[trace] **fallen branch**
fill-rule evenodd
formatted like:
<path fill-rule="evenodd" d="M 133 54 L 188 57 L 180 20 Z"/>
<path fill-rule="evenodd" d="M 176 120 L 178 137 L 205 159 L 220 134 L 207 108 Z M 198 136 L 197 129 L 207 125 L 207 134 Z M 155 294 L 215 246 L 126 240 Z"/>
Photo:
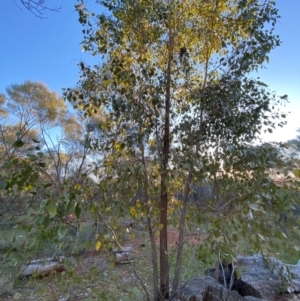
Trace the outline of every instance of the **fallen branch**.
<path fill-rule="evenodd" d="M 30 276 L 35 277 L 43 277 L 48 275 L 52 273 L 61 273 L 64 269 L 63 261 L 64 257 L 60 256 L 62 257 L 52 257 L 50 258 L 33 260 L 24 264 L 21 265 L 20 271 L 18 275 L 19 278 L 22 278 Z"/>

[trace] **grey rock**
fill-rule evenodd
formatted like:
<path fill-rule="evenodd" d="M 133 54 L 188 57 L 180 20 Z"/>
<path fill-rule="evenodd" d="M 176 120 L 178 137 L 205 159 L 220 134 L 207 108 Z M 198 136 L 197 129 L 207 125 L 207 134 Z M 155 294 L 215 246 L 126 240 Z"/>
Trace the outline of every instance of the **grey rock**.
<path fill-rule="evenodd" d="M 125 247 L 120 248 L 122 249 L 117 249 L 117 248 L 112 251 L 114 254 L 121 253 L 132 253 L 134 252 L 134 248 L 132 246 L 129 246 Z"/>
<path fill-rule="evenodd" d="M 178 290 L 173 300 L 184 301 L 218 301 L 222 300 L 231 301 L 261 301 L 261 299 L 253 297 L 249 299 L 248 297 L 243 297 L 239 295 L 237 291 L 231 291 L 220 284 L 216 282 L 214 278 L 207 276 L 205 277 L 196 277 L 192 278 L 187 282 L 180 288 Z"/>
<path fill-rule="evenodd" d="M 259 301 L 257 300 L 262 301 L 262 299 L 251 296 L 244 296 L 244 300 L 247 301 Z"/>
<path fill-rule="evenodd" d="M 134 256 L 133 257 L 134 249 L 132 246 L 128 246 L 126 247 L 121 247 L 121 249 L 115 249 L 112 251 L 115 255 L 116 256 L 115 261 L 116 264 L 120 264 L 129 263 L 133 260 Z"/>
<path fill-rule="evenodd" d="M 273 294 L 283 293 L 296 294 L 300 293 L 300 268 L 299 261 L 297 265 L 293 265 L 285 264 L 275 258 L 271 257 L 267 257 L 261 254 L 256 254 L 252 256 L 238 256 L 238 265 L 241 270 L 242 274 L 242 280 L 250 284 L 256 288 L 263 291 L 263 295 L 272 293 Z"/>
<path fill-rule="evenodd" d="M 195 277 L 186 282 L 176 293 L 172 301 L 257 301 L 261 300 L 270 301 L 300 301 L 300 261 L 295 265 L 284 264 L 280 260 L 260 254 L 256 254 L 252 256 L 239 256 L 237 262 L 242 274 L 242 279 L 235 279 L 235 288 L 239 291 L 233 290 L 231 291 L 223 285 L 224 281 L 222 277 L 218 279 L 219 283 L 211 276 L 215 276 L 214 269 L 207 269 L 207 277 Z M 226 273 L 225 278 L 227 283 Z"/>

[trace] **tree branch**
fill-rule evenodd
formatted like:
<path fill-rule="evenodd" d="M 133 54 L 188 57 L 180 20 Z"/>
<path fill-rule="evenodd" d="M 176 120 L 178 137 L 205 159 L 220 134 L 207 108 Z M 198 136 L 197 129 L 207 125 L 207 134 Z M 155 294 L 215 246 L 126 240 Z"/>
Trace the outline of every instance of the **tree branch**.
<path fill-rule="evenodd" d="M 46 11 L 56 12 L 60 12 L 61 10 L 61 6 L 57 7 L 50 7 L 45 4 L 45 0 L 19 0 L 23 6 L 37 17 L 43 19 Z M 13 0 L 16 5 L 22 10 L 20 6 L 16 3 L 16 0 Z"/>

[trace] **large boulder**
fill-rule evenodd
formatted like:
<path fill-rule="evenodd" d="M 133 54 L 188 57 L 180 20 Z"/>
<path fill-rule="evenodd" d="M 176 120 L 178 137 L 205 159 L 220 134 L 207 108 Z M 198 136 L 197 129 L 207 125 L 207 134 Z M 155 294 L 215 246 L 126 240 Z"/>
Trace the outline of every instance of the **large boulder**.
<path fill-rule="evenodd" d="M 174 298 L 171 300 L 176 301 L 226 301 L 260 301 L 262 300 L 251 296 L 247 296 L 243 297 L 235 290 L 231 291 L 222 285 L 217 283 L 215 279 L 209 276 L 204 277 L 196 277 L 192 278 L 188 281 L 181 287 L 177 291 Z"/>
<path fill-rule="evenodd" d="M 300 300 L 300 260 L 297 265 L 293 265 L 285 264 L 275 258 L 266 256 L 261 254 L 256 254 L 252 256 L 238 256 L 238 265 L 241 271 L 243 281 L 249 284 L 261 294 L 262 298 L 269 301 L 278 300 Z"/>
<path fill-rule="evenodd" d="M 300 261 L 295 265 L 284 264 L 279 260 L 259 254 L 251 256 L 239 256 L 237 263 L 242 275 L 242 279 L 237 279 L 236 275 L 231 276 L 231 272 L 228 268 L 229 265 L 220 267 L 219 271 L 213 268 L 206 271 L 206 277 L 195 277 L 186 282 L 182 287 L 178 289 L 173 300 L 179 301 L 243 301 L 241 300 L 254 301 L 262 300 L 271 301 L 300 301 Z"/>

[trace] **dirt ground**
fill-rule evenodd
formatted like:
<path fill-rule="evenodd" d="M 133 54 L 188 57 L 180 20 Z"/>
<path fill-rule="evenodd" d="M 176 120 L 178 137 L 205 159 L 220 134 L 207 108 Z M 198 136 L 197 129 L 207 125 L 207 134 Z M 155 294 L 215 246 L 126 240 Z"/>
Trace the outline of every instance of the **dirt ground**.
<path fill-rule="evenodd" d="M 186 234 L 185 237 L 185 242 L 191 245 L 199 245 L 205 240 L 206 236 L 205 234 Z M 176 247 L 178 242 L 179 234 L 179 232 L 174 230 L 170 231 L 168 231 L 168 246 L 169 248 Z M 158 239 L 157 242 L 158 244 Z"/>
<path fill-rule="evenodd" d="M 65 272 L 59 275 L 52 275 L 39 279 L 28 278 L 21 281 L 15 282 L 14 287 L 9 295 L 0 297 L 0 301 L 13 301 L 17 300 L 24 301 L 80 301 L 103 300 L 120 300 L 124 301 L 137 300 L 136 298 L 142 298 L 139 283 L 134 271 L 138 272 L 146 287 L 151 289 L 152 279 L 151 248 L 147 231 L 133 231 L 135 238 L 129 238 L 124 241 L 124 246 L 132 246 L 134 249 L 134 261 L 132 265 L 128 264 L 122 264 L 114 265 L 111 261 L 111 253 L 107 251 L 102 251 L 98 252 L 94 251 L 88 252 L 79 256 L 72 257 L 67 259 L 65 265 Z M 178 231 L 173 230 L 168 232 L 168 242 L 169 250 L 175 250 L 179 236 Z M 193 245 L 200 245 L 205 238 L 204 234 L 185 235 L 186 242 Z"/>

